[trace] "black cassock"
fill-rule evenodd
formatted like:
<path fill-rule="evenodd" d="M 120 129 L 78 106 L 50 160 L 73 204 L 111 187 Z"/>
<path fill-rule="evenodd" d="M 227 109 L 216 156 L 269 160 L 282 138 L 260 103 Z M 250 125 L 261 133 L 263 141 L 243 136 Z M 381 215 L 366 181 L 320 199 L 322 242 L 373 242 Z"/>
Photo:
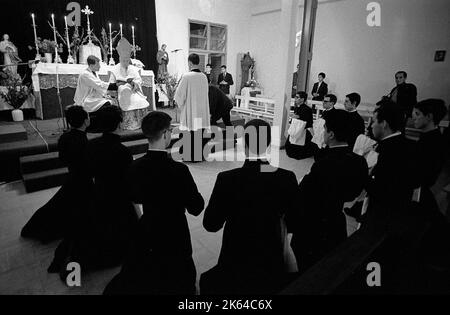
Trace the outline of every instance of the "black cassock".
<path fill-rule="evenodd" d="M 285 146 L 286 154 L 291 158 L 299 160 L 309 158 L 315 155 L 319 149 L 317 145 L 312 142 L 313 136 L 307 129 L 306 134 L 305 146 L 304 144 L 303 146 L 292 144 L 289 136 L 287 140 Z M 294 108 L 295 115 L 299 116 L 299 119 L 306 122 L 306 129 L 313 128 L 313 111 L 307 104 L 303 104 L 298 107 Z"/>
<path fill-rule="evenodd" d="M 224 228 L 221 250 L 218 265 L 201 275 L 200 285 L 201 294 L 275 294 L 289 282 L 289 275 L 285 272 L 284 249 L 284 216 L 295 204 L 297 192 L 297 180 L 294 173 L 283 169 L 274 168 L 264 161 L 251 161 L 247 160 L 242 168 L 220 173 L 217 178 L 203 221 L 204 228 L 210 232 L 217 232 Z"/>
<path fill-rule="evenodd" d="M 299 191 L 297 195 L 292 197 L 299 201 L 295 210 L 287 214 L 288 229 L 293 235 L 291 246 L 296 257 L 299 270 L 303 272 L 319 261 L 347 238 L 346 218 L 343 212 L 343 203 L 355 200 L 363 189 L 368 177 L 368 167 L 365 159 L 351 152 L 350 147 L 338 147 L 329 149 L 324 149 L 318 157 L 309 174 L 304 177 L 299 186 Z"/>
<path fill-rule="evenodd" d="M 364 135 L 365 133 L 365 122 L 363 118 L 361 117 L 357 111 L 353 111 L 355 112 L 348 113 L 349 118 L 348 123 L 348 140 L 349 146 L 353 149 L 357 139 L 360 135 Z"/>
<path fill-rule="evenodd" d="M 22 237 L 36 239 L 44 243 L 48 243 L 62 238 L 67 235 L 67 232 L 73 230 L 76 220 L 86 210 L 85 198 L 91 194 L 93 184 L 92 180 L 88 175 L 85 157 L 85 150 L 88 144 L 88 140 L 85 132 L 74 129 L 62 135 L 58 142 L 59 159 L 68 167 L 69 173 L 66 181 L 59 191 L 44 206 L 38 209 L 21 231 Z"/>
<path fill-rule="evenodd" d="M 84 216 L 80 217 L 74 232 L 63 240 L 56 250 L 54 260 L 48 271 L 58 271 L 67 261 L 80 263 L 82 270 L 97 269 L 115 266 L 121 263 L 129 248 L 132 236 L 137 225 L 137 216 L 126 190 L 125 175 L 133 159 L 131 152 L 121 144 L 120 136 L 113 134 L 104 134 L 103 136 L 91 141 L 88 145 L 86 152 L 86 158 L 88 162 L 88 171 L 94 182 L 93 194 L 82 197 L 87 209 Z"/>
<path fill-rule="evenodd" d="M 144 213 L 139 222 L 131 250 L 124 263 L 121 271 L 106 287 L 104 294 L 108 295 L 137 294 L 166 295 L 171 294 L 195 294 L 196 271 L 192 256 L 191 238 L 185 211 L 192 215 L 197 216 L 203 211 L 204 201 L 187 166 L 183 164 L 172 160 L 165 151 L 149 151 L 147 155 L 135 161 L 130 168 L 127 182 L 132 200 L 138 204 L 142 204 Z"/>

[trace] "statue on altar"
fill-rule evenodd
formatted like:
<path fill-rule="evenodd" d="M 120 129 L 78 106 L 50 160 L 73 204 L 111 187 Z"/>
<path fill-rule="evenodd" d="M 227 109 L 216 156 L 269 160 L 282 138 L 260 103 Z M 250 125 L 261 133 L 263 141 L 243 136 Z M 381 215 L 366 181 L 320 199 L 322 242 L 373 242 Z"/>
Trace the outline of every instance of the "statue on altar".
<path fill-rule="evenodd" d="M 3 65 L 12 65 L 14 66 L 5 67 L 8 70 L 13 74 L 17 74 L 17 66 L 13 65 L 20 63 L 22 61 L 19 57 L 18 54 L 18 50 L 16 46 L 10 41 L 10 38 L 8 34 L 4 34 L 2 38 L 2 41 L 0 41 L 0 51 L 2 55 L 3 59 Z"/>
<path fill-rule="evenodd" d="M 163 44 L 161 48 L 162 49 L 158 51 L 157 56 L 157 61 L 159 65 L 158 70 L 158 79 L 164 77 L 165 73 L 166 75 L 168 71 L 167 65 L 168 67 L 169 61 L 169 56 L 167 52 L 166 51 L 167 45 Z"/>

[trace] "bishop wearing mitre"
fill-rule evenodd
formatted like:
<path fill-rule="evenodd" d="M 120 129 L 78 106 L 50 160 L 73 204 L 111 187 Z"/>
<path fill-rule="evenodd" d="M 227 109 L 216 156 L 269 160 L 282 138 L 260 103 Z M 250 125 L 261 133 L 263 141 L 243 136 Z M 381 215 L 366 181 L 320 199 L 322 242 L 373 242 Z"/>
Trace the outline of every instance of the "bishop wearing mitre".
<path fill-rule="evenodd" d="M 120 63 L 113 68 L 110 80 L 111 83 L 116 83 L 118 87 L 118 98 L 121 109 L 125 112 L 139 110 L 148 108 L 150 104 L 147 99 L 142 90 L 142 79 L 140 73 L 140 69 L 131 64 L 132 45 L 124 38 L 122 38 L 117 45 L 117 49 L 120 59 Z"/>

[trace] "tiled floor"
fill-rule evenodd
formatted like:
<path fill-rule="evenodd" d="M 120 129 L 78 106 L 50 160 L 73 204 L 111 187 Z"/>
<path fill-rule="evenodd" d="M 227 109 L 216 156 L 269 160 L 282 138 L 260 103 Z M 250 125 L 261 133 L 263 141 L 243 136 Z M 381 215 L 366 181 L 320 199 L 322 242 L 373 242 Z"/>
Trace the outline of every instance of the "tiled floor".
<path fill-rule="evenodd" d="M 106 285 L 119 270 L 119 268 L 83 275 L 81 288 L 69 288 L 64 285 L 56 274 L 47 274 L 46 270 L 51 261 L 58 242 L 45 246 L 35 242 L 21 239 L 19 235 L 21 229 L 36 210 L 47 202 L 56 192 L 57 188 L 30 194 L 26 194 L 22 182 L 18 182 L 0 186 L 0 294 L 68 294 L 72 295 L 87 294 L 101 294 Z M 203 214 L 196 218 L 188 215 L 188 220 L 191 231 L 194 257 L 198 275 L 214 266 L 217 262 L 222 237 L 222 233 L 208 233 L 203 229 L 202 224 Z M 209 162 L 189 165 L 191 171 L 202 195 L 208 203 L 218 172 L 242 166 L 242 162 Z M 291 160 L 281 150 L 280 157 L 280 166 L 295 172 L 299 180 L 308 172 L 312 164 L 312 160 L 299 161 Z M 355 223 L 349 221 L 349 232 L 354 231 Z M 238 150 L 238 157 L 243 158 L 242 150 Z M 232 151 L 226 154 L 234 154 Z"/>

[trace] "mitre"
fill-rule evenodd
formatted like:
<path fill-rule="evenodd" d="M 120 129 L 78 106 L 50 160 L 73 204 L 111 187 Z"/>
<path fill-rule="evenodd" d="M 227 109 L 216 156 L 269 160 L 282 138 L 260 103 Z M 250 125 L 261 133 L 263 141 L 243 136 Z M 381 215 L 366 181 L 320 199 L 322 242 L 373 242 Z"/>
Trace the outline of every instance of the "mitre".
<path fill-rule="evenodd" d="M 119 41 L 116 49 L 120 57 L 124 56 L 125 57 L 130 57 L 133 49 L 132 46 L 127 39 L 123 38 L 121 38 L 120 41 Z"/>

